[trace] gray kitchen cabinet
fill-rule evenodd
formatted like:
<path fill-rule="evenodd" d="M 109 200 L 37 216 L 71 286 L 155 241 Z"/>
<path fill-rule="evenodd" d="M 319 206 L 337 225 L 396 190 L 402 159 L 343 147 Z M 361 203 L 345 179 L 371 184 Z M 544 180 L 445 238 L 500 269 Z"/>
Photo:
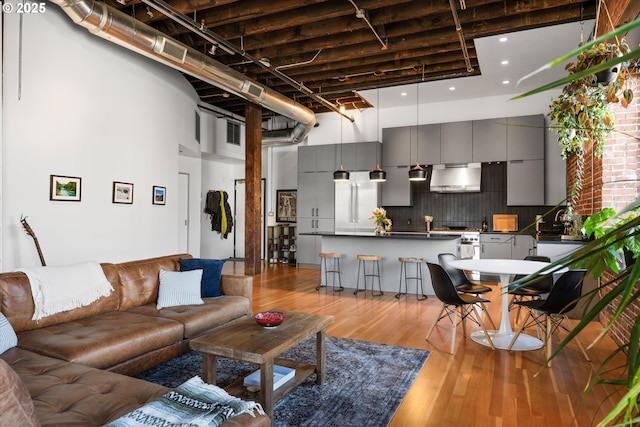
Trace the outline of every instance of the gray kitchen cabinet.
<path fill-rule="evenodd" d="M 381 202 L 382 206 L 412 206 L 412 196 L 411 187 L 408 175 L 409 167 L 405 166 L 385 166 L 385 170 L 387 174 L 387 178 L 385 182 L 380 183 L 381 195 Z"/>
<path fill-rule="evenodd" d="M 512 248 L 511 250 L 513 235 L 509 234 L 481 233 L 480 238 L 480 258 L 485 259 L 511 259 Z"/>
<path fill-rule="evenodd" d="M 302 146 L 298 146 L 298 172 L 335 171 L 339 166 L 339 159 L 336 154 L 336 145 L 333 144 L 329 145 L 324 145 Z"/>
<path fill-rule="evenodd" d="M 333 231 L 334 207 L 335 202 L 334 195 L 334 184 L 332 176 L 332 172 L 304 172 L 298 174 L 297 209 L 297 214 L 300 232 L 319 231 Z"/>
<path fill-rule="evenodd" d="M 299 236 L 297 240 L 297 263 L 302 264 L 319 264 L 318 254 L 320 245 L 318 236 L 302 236 L 301 233 L 334 232 L 334 219 L 335 215 L 334 208 L 335 203 L 334 192 L 333 172 L 302 172 L 298 174 L 297 209 L 297 227 Z"/>
<path fill-rule="evenodd" d="M 417 127 L 417 150 L 417 159 L 421 165 L 432 165 L 441 163 L 441 124 L 430 124 L 428 125 L 421 125 Z"/>
<path fill-rule="evenodd" d="M 342 165 L 347 171 L 352 171 L 356 170 L 356 161 L 357 157 L 356 150 L 356 143 L 348 143 L 346 144 L 340 144 L 336 145 L 336 170 Z"/>
<path fill-rule="evenodd" d="M 481 233 L 480 238 L 480 258 L 485 259 L 523 259 L 527 256 L 532 255 L 536 255 L 536 241 L 532 236 L 523 234 L 499 233 Z"/>
<path fill-rule="evenodd" d="M 321 249 L 321 236 L 305 235 L 301 235 L 299 234 L 297 238 L 297 244 L 296 261 L 298 265 L 306 265 L 310 266 L 320 264 L 319 253 Z"/>
<path fill-rule="evenodd" d="M 473 130 L 471 121 L 461 121 L 463 122 L 442 123 L 440 128 L 441 130 L 441 163 L 448 164 L 455 164 L 468 163 L 473 161 Z"/>
<path fill-rule="evenodd" d="M 537 206 L 544 205 L 545 198 L 544 193 L 545 182 L 544 179 L 544 160 L 513 160 L 508 162 L 507 167 L 507 206 L 523 206 L 532 205 Z"/>
<path fill-rule="evenodd" d="M 566 160 L 561 157 L 561 149 L 558 143 L 558 135 L 555 131 L 549 130 L 549 125 L 548 118 L 545 117 L 545 147 L 544 168 L 545 172 L 544 195 L 544 206 L 554 206 L 563 203 L 567 195 L 566 188 Z"/>
<path fill-rule="evenodd" d="M 342 148 L 338 145 L 336 149 L 337 151 L 338 165 L 340 164 L 340 159 L 342 156 L 342 164 L 347 171 L 369 171 L 374 169 L 380 162 L 381 151 L 380 143 L 376 142 L 359 142 L 357 143 L 342 144 Z"/>
<path fill-rule="evenodd" d="M 407 126 L 406 127 L 386 128 L 382 129 L 382 166 L 407 166 L 411 164 L 410 157 L 410 142 L 416 138 L 411 138 L 411 127 Z"/>
<path fill-rule="evenodd" d="M 545 137 L 545 124 L 543 114 L 538 115 L 514 117 L 507 118 L 507 160 L 537 160 L 544 159 Z"/>
<path fill-rule="evenodd" d="M 472 122 L 473 134 L 473 162 L 482 162 L 507 161 L 507 118 L 495 118 L 497 119 L 477 120 Z"/>
<path fill-rule="evenodd" d="M 354 144 L 356 149 L 356 162 L 354 170 L 359 171 L 369 171 L 374 169 L 377 165 L 381 165 L 381 157 L 382 149 L 380 142 L 374 141 L 376 142 L 362 142 Z"/>

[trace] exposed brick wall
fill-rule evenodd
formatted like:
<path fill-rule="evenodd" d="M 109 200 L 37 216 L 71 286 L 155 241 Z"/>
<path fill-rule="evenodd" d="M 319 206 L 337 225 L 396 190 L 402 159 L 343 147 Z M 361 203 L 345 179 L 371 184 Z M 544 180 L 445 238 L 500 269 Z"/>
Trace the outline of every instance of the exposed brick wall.
<path fill-rule="evenodd" d="M 615 123 L 614 132 L 607 138 L 601 159 L 594 159 L 590 151 L 585 162 L 583 184 L 583 188 L 575 207 L 579 214 L 589 215 L 606 207 L 611 207 L 618 211 L 637 199 L 640 195 L 639 171 L 640 167 L 640 135 L 640 75 L 637 71 L 634 75 L 635 85 L 633 102 L 626 109 L 618 105 L 611 107 Z M 634 321 L 640 313 L 640 301 L 636 300 L 634 304 L 626 310 L 611 329 L 610 334 L 619 345 L 628 341 L 630 331 Z M 576 160 L 574 156 L 567 161 L 567 178 L 568 192 L 572 188 L 576 170 Z M 605 324 L 610 321 L 619 303 L 618 299 L 601 313 L 600 322 Z M 601 283 L 605 283 L 613 277 L 612 272 L 605 272 L 600 279 Z"/>

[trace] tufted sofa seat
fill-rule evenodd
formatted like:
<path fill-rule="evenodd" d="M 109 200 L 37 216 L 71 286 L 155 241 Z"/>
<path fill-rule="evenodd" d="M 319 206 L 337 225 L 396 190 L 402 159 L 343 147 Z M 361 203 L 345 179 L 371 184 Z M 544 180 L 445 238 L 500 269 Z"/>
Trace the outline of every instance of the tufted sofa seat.
<path fill-rule="evenodd" d="M 103 425 L 155 399 L 168 391 L 165 387 L 127 376 L 133 375 L 189 351 L 189 339 L 251 315 L 252 277 L 222 275 L 221 286 L 224 296 L 204 299 L 204 305 L 171 307 L 158 310 L 156 306 L 160 269 L 179 271 L 179 258 L 190 258 L 186 253 L 117 264 L 100 264 L 115 292 L 87 306 L 46 317 L 37 322 L 32 320 L 34 305 L 28 280 L 23 273 L 0 273 L 0 309 L 16 332 L 19 345 L 0 354 L 0 425 L 95 426 Z M 268 427 L 272 422 L 266 416 L 242 414 L 224 422 L 223 427 L 246 426 Z M 27 389 L 30 401 L 17 404 L 16 400 L 20 389 Z M 35 423 L 30 422 L 31 418 L 13 418 L 32 412 Z"/>

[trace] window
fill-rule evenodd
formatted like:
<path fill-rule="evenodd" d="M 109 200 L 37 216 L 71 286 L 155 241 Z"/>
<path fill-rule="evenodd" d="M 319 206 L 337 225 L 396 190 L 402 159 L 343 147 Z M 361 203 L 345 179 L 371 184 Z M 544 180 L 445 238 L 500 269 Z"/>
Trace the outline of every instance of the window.
<path fill-rule="evenodd" d="M 200 115 L 197 110 L 196 112 L 195 110 L 195 138 L 198 143 L 200 143 L 200 124 L 201 126 L 200 119 Z"/>
<path fill-rule="evenodd" d="M 227 120 L 227 143 L 235 145 L 240 146 L 240 134 L 241 128 L 239 123 L 234 122 Z"/>

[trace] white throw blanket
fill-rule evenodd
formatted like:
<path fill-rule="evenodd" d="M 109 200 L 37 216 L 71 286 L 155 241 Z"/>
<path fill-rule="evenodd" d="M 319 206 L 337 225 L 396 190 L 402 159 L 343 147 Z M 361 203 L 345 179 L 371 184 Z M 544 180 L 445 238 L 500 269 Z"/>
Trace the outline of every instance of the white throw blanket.
<path fill-rule="evenodd" d="M 96 262 L 85 262 L 67 266 L 47 266 L 15 270 L 25 273 L 29 280 L 35 307 L 32 319 L 38 321 L 44 317 L 90 304 L 101 297 L 110 295 L 113 290 L 100 265 Z"/>
<path fill-rule="evenodd" d="M 196 376 L 155 400 L 109 423 L 106 427 L 177 426 L 200 427 L 216 427 L 229 418 L 245 413 L 255 416 L 254 411 L 264 416 L 264 412 L 260 404 L 252 401 L 244 401 L 230 395 L 224 390 L 214 385 L 204 383 L 200 377 Z"/>

